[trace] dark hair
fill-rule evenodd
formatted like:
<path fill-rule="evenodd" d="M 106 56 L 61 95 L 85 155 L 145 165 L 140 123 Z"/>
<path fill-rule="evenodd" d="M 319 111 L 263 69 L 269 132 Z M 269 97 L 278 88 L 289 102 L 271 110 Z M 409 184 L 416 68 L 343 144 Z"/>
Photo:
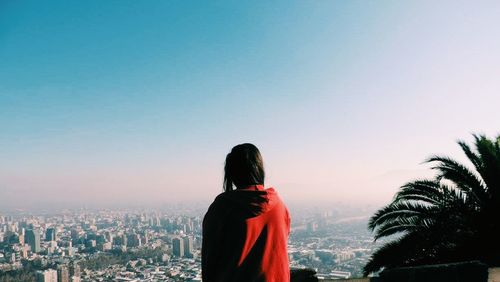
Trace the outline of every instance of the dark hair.
<path fill-rule="evenodd" d="M 243 188 L 249 185 L 264 184 L 265 173 L 264 170 L 262 157 L 258 149 L 255 145 L 248 143 L 240 144 L 232 148 L 231 152 L 226 156 L 224 172 L 225 171 L 223 187 L 224 191 L 229 191 L 233 190 L 233 184 L 238 188 Z"/>

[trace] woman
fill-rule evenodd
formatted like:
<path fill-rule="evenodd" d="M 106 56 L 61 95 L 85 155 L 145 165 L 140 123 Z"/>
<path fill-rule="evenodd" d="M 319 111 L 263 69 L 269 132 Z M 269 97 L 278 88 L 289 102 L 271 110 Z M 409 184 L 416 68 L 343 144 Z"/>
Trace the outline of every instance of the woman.
<path fill-rule="evenodd" d="M 235 146 L 227 156 L 225 161 L 224 192 L 217 196 L 205 215 L 203 224 L 202 263 L 202 277 L 204 282 L 240 282 L 251 281 L 284 282 L 290 281 L 290 274 L 287 250 L 287 243 L 290 230 L 290 219 L 288 210 L 273 188 L 264 189 L 264 180 L 265 176 L 261 154 L 256 146 L 247 143 Z"/>

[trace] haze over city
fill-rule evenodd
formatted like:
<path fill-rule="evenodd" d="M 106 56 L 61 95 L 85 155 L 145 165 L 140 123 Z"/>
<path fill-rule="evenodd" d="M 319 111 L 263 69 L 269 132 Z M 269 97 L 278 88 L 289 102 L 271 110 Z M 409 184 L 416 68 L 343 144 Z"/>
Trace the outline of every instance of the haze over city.
<path fill-rule="evenodd" d="M 403 1 L 234 2 L 137 1 L 133 2 L 1 1 L 0 6 L 0 207 L 28 209 L 34 206 L 68 205 L 78 207 L 89 205 L 154 205 L 182 201 L 210 201 L 222 190 L 223 160 L 233 145 L 252 142 L 261 149 L 268 174 L 266 185 L 277 187 L 285 200 L 291 203 L 308 202 L 366 204 L 377 206 L 389 201 L 400 185 L 415 178 L 429 175 L 428 166 L 420 164 L 432 154 L 445 154 L 463 160 L 456 139 L 472 140 L 470 133 L 498 134 L 500 94 L 500 1 Z"/>

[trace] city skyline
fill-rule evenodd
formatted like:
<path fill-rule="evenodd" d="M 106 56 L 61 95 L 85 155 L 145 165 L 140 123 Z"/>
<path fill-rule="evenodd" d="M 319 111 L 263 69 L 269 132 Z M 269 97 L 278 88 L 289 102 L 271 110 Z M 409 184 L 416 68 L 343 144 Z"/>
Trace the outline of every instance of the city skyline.
<path fill-rule="evenodd" d="M 203 212 L 192 206 L 183 210 L 173 209 L 169 211 L 152 209 L 148 211 L 103 209 L 99 210 L 66 211 L 50 214 L 31 213 L 10 215 L 0 214 L 0 278 L 18 281 L 32 281 L 49 282 L 55 281 L 79 282 L 100 280 L 111 281 L 130 279 L 137 281 L 201 281 L 201 257 Z M 300 269 L 306 267 L 315 269 L 319 277 L 361 277 L 362 268 L 371 254 L 381 243 L 372 241 L 370 232 L 365 228 L 368 218 L 360 215 L 360 210 L 354 209 L 348 212 L 331 207 L 324 209 L 316 207 L 315 210 L 302 210 L 295 215 L 292 223 L 289 244 L 290 267 Z"/>
<path fill-rule="evenodd" d="M 458 2 L 453 1 L 375 2 L 293 2 L 211 3 L 108 1 L 65 2 L 7 1 L 0 5 L 0 207 L 23 208 L 61 204 L 78 207 L 89 205 L 157 205 L 188 200 L 209 202 L 222 190 L 223 160 L 233 145 L 251 141 L 261 149 L 268 174 L 266 185 L 276 187 L 285 200 L 291 202 L 337 202 L 380 205 L 389 201 L 399 186 L 412 179 L 429 175 L 429 169 L 420 163 L 433 154 L 443 154 L 463 159 L 455 140 L 471 140 L 471 133 L 499 134 L 500 72 L 500 17 L 500 3 L 492 1 Z"/>

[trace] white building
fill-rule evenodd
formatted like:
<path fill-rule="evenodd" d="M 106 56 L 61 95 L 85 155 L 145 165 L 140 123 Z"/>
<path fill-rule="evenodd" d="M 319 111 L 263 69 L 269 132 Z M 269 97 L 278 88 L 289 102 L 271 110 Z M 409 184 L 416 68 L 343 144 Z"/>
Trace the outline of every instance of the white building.
<path fill-rule="evenodd" d="M 57 271 L 52 269 L 47 269 L 49 270 L 41 271 L 37 271 L 36 276 L 36 278 L 37 282 L 57 282 Z"/>

